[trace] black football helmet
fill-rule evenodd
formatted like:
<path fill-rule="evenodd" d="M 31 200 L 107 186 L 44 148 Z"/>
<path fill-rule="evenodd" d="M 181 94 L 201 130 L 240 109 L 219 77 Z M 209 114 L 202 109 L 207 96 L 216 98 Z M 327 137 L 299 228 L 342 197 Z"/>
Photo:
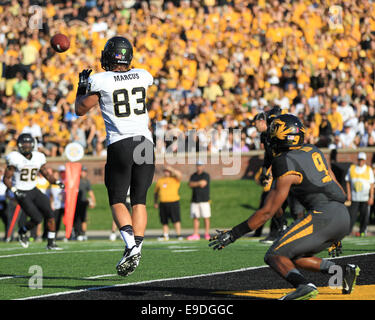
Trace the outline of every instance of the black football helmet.
<path fill-rule="evenodd" d="M 273 108 L 266 112 L 267 118 L 266 117 L 267 123 L 267 125 L 270 126 L 270 125 L 274 119 L 278 116 L 282 114 L 282 109 L 278 106 L 274 106 Z"/>
<path fill-rule="evenodd" d="M 119 64 L 129 66 L 132 60 L 133 56 L 133 48 L 130 42 L 125 37 L 115 36 L 107 41 L 101 55 L 101 65 L 104 70 L 108 71 L 112 70 L 113 66 Z"/>
<path fill-rule="evenodd" d="M 272 150 L 276 153 L 282 152 L 298 148 L 304 143 L 305 128 L 299 119 L 295 116 L 291 114 L 283 114 L 275 117 L 270 126 L 269 133 L 270 142 Z"/>
<path fill-rule="evenodd" d="M 255 117 L 254 116 L 254 121 L 258 120 L 262 120 L 266 121 L 267 119 L 267 117 L 266 112 L 262 111 L 262 112 L 257 113 Z"/>
<path fill-rule="evenodd" d="M 24 133 L 20 134 L 17 140 L 17 146 L 20 153 L 25 156 L 29 155 L 33 150 L 35 145 L 35 141 L 31 134 L 27 133 Z"/>
<path fill-rule="evenodd" d="M 271 124 L 275 117 L 276 117 L 281 114 L 282 114 L 282 109 L 278 106 L 276 106 L 271 109 L 267 111 L 263 111 L 258 113 L 254 118 L 254 120 L 264 120 L 267 122 L 267 126 L 269 126 Z"/>

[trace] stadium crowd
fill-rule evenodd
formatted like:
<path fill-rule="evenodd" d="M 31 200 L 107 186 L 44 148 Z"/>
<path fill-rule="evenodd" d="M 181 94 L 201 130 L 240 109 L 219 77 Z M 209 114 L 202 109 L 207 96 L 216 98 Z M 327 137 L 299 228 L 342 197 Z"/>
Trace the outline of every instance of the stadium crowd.
<path fill-rule="evenodd" d="M 60 156 L 68 142 L 77 141 L 83 145 L 87 154 L 102 155 L 106 152 L 104 124 L 98 107 L 87 116 L 78 118 L 73 112 L 79 72 L 87 67 L 101 73 L 100 56 L 106 40 L 115 35 L 126 36 L 134 45 L 133 67 L 146 68 L 155 77 L 155 83 L 148 95 L 149 112 L 154 137 L 173 136 L 172 140 L 159 139 L 156 152 L 177 151 L 179 146 L 168 148 L 170 143 L 187 139 L 188 133 L 196 131 L 196 139 L 209 150 L 247 151 L 260 148 L 259 138 L 251 121 L 257 113 L 277 105 L 287 112 L 298 115 L 307 128 L 306 140 L 321 147 L 352 148 L 375 145 L 375 93 L 374 89 L 375 41 L 375 2 L 367 0 L 326 1 L 292 0 L 175 0 L 123 1 L 107 0 L 13 1 L 1 1 L 0 12 L 0 153 L 2 157 L 14 148 L 17 136 L 22 132 L 31 132 L 38 140 L 40 150 L 48 156 Z M 69 36 L 71 45 L 66 53 L 55 53 L 49 45 L 50 37 L 58 32 Z M 234 129 L 240 129 L 242 134 L 234 140 L 231 134 Z"/>

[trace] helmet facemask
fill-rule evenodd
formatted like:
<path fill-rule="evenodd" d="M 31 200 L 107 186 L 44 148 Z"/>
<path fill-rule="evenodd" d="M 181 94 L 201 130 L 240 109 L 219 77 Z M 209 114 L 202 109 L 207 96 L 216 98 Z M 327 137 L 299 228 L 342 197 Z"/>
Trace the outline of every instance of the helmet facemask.
<path fill-rule="evenodd" d="M 270 127 L 269 136 L 270 134 L 271 147 L 274 153 L 278 153 L 300 148 L 299 147 L 304 143 L 304 136 L 305 130 L 302 124 L 298 118 L 292 115 L 288 114 L 284 114 L 276 117 L 272 122 Z"/>
<path fill-rule="evenodd" d="M 34 140 L 31 135 L 27 134 L 23 134 L 18 138 L 17 142 L 17 146 L 19 151 L 22 155 L 26 156 L 32 153 L 33 149 L 34 151 L 35 144 Z"/>

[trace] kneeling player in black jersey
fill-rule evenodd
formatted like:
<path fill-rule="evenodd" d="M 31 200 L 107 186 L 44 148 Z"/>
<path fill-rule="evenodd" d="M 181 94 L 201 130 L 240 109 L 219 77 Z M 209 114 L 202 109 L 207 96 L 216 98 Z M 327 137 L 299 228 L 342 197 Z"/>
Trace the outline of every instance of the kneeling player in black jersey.
<path fill-rule="evenodd" d="M 219 231 L 217 235 L 210 239 L 210 246 L 219 250 L 230 244 L 240 237 L 257 228 L 273 217 L 290 194 L 297 198 L 306 209 L 306 217 L 296 221 L 276 239 L 265 255 L 265 262 L 281 276 L 297 289 L 280 299 L 287 300 L 298 300 L 314 298 L 318 293 L 316 286 L 308 281 L 296 268 L 325 273 L 336 263 L 313 256 L 340 240 L 348 233 L 350 222 L 348 210 L 344 204 L 346 196 L 342 188 L 336 180 L 333 173 L 328 167 L 324 155 L 316 146 L 303 144 L 305 130 L 298 118 L 288 113 L 275 118 L 270 127 L 271 146 L 275 155 L 272 161 L 272 174 L 276 182 L 276 188 L 271 190 L 262 208 L 258 209 L 250 218 L 228 231 Z M 359 272 L 359 266 L 349 264 L 344 267 L 342 282 L 343 289 L 342 293 L 347 294 L 351 292 Z"/>

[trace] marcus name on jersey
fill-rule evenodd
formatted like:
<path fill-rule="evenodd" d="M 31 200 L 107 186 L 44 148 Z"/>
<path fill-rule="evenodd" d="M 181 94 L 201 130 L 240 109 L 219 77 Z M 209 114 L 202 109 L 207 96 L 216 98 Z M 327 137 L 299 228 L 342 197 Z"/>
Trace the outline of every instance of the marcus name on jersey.
<path fill-rule="evenodd" d="M 118 81 L 131 80 L 135 80 L 140 79 L 140 78 L 138 73 L 133 73 L 131 74 L 124 74 L 114 75 L 113 77 L 116 82 Z"/>

